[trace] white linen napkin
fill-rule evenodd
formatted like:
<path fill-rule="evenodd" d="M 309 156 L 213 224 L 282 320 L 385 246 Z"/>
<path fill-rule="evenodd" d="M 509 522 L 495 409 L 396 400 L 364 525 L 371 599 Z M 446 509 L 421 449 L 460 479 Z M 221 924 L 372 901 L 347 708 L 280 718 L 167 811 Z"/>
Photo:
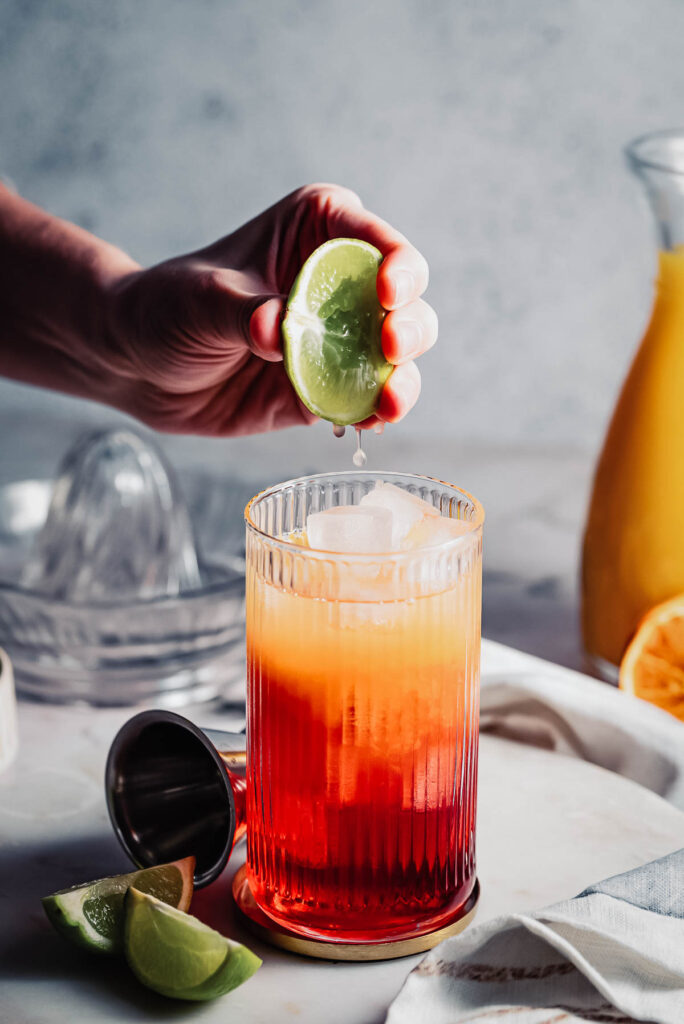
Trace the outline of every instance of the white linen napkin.
<path fill-rule="evenodd" d="M 483 669 L 481 693 L 481 731 L 583 759 L 630 778 L 684 810 L 684 725 L 663 710 L 587 676 L 526 655 L 521 657 L 521 671 L 497 671 L 498 653 L 505 650 L 509 664 L 513 653 L 490 641 L 483 641 Z M 532 663 L 538 666 L 538 671 L 529 668 Z"/>
<path fill-rule="evenodd" d="M 672 1024 L 684 1023 L 684 850 L 592 886 L 575 898 L 532 913 L 506 915 L 440 943 L 413 971 L 390 1010 L 385 1024 L 505 1024 L 549 1024 L 593 1021 L 626 1024 L 632 1020 Z"/>
<path fill-rule="evenodd" d="M 684 849 L 667 857 L 589 888 L 575 898 L 542 910 L 508 915 L 471 928 L 434 948 L 410 975 L 389 1011 L 386 1024 L 514 1024 L 570 1024 L 577 1021 L 684 1023 Z M 684 725 L 665 712 L 601 682 L 542 661 L 521 655 L 520 671 L 511 670 L 511 651 L 484 640 L 481 709 L 481 731 L 588 761 L 628 777 L 684 809 Z M 500 651 L 506 655 L 506 671 L 499 670 Z"/>

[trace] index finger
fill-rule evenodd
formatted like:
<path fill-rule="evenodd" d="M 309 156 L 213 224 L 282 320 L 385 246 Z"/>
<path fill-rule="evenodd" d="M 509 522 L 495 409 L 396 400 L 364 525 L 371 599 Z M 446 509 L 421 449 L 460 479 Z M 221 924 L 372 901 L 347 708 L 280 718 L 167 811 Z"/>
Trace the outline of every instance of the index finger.
<path fill-rule="evenodd" d="M 426 289 L 429 276 L 427 261 L 408 241 L 404 236 L 385 221 L 365 209 L 357 195 L 345 189 L 340 189 L 334 192 L 328 204 L 327 215 L 329 236 L 357 238 L 370 243 L 380 250 L 384 258 L 378 273 L 377 283 L 378 297 L 382 306 L 389 310 L 398 308 L 418 298 Z"/>

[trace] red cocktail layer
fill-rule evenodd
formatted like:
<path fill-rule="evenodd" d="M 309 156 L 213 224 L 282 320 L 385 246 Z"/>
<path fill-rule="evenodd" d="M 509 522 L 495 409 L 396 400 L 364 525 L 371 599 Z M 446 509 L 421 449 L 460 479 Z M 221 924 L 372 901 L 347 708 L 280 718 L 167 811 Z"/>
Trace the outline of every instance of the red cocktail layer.
<path fill-rule="evenodd" d="M 477 689 L 479 658 L 479 587 L 469 575 L 442 593 L 412 600 L 361 603 L 316 600 L 257 581 L 248 599 L 249 765 L 247 793 L 249 881 L 257 902 L 270 916 L 303 934 L 364 943 L 420 934 L 454 918 L 475 884 L 474 843 L 477 754 Z"/>

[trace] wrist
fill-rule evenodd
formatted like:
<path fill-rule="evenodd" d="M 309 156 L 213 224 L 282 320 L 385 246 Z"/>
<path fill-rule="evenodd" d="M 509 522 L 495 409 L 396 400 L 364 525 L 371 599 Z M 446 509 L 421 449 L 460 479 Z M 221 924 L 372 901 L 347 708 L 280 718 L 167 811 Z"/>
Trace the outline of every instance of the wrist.
<path fill-rule="evenodd" d="M 87 298 L 84 304 L 84 321 L 79 328 L 80 339 L 77 345 L 86 379 L 92 381 L 92 393 L 85 396 L 124 410 L 133 375 L 130 358 L 122 342 L 121 332 L 117 327 L 121 319 L 118 313 L 121 295 L 129 282 L 141 273 L 140 265 L 120 249 L 99 240 L 88 269 L 86 289 Z"/>
<path fill-rule="evenodd" d="M 111 246 L 111 251 L 104 255 L 95 272 L 95 302 L 94 315 L 97 322 L 96 333 L 99 343 L 96 354 L 101 368 L 121 378 L 127 378 L 133 375 L 132 356 L 128 343 L 128 332 L 125 326 L 127 318 L 126 310 L 130 305 L 131 293 L 135 291 L 133 286 L 143 272 L 140 266 L 123 252 Z"/>

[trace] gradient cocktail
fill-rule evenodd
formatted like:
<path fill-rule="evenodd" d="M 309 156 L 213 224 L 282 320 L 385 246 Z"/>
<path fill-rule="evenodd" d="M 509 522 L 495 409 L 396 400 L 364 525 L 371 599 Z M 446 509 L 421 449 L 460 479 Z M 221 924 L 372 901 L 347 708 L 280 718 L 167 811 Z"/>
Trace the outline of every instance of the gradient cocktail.
<path fill-rule="evenodd" d="M 362 472 L 317 476 L 281 485 L 257 496 L 247 508 L 248 816 L 248 880 L 257 903 L 268 916 L 300 935 L 343 942 L 379 942 L 430 933 L 460 917 L 475 887 L 474 841 L 478 731 L 482 508 L 470 495 L 426 477 Z M 415 528 L 401 549 L 359 553 L 311 550 L 304 531 L 309 514 L 323 509 L 358 504 L 382 480 L 424 499 L 437 512 Z"/>

